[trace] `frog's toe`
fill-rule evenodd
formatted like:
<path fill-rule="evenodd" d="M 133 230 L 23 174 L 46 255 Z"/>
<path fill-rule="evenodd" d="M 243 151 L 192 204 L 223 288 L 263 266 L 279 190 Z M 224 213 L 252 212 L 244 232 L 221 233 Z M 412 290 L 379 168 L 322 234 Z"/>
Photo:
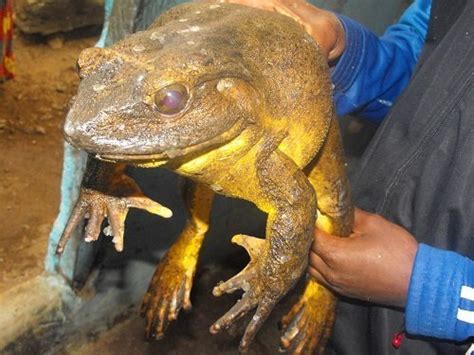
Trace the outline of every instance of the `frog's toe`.
<path fill-rule="evenodd" d="M 102 206 L 98 206 L 98 208 L 92 208 L 89 214 L 89 219 L 87 223 L 84 241 L 89 242 L 95 241 L 99 238 L 101 225 L 106 214 L 104 209 Z"/>
<path fill-rule="evenodd" d="M 62 254 L 66 245 L 68 241 L 71 237 L 76 227 L 81 223 L 87 212 L 88 206 L 80 201 L 75 205 L 73 210 L 56 248 L 56 252 L 58 255 Z"/>
<path fill-rule="evenodd" d="M 115 246 L 116 252 L 122 252 L 124 247 L 124 239 L 125 221 L 128 211 L 129 210 L 125 208 L 118 203 L 116 203 L 111 206 L 108 206 L 108 220 L 110 224 L 111 229 L 111 233 L 110 233 L 113 238 L 112 240 Z"/>
<path fill-rule="evenodd" d="M 155 294 L 154 297 L 149 298 L 150 302 L 146 305 L 145 304 L 147 297 L 145 297 L 144 305 L 143 303 L 141 313 L 146 319 L 146 323 L 145 334 L 146 338 L 151 339 L 149 338 L 161 339 L 163 336 L 171 321 L 175 319 L 174 313 L 170 312 L 170 301 L 161 297 Z"/>
<path fill-rule="evenodd" d="M 219 284 L 213 289 L 213 295 L 219 296 L 225 293 L 231 293 L 238 289 L 242 289 L 245 292 L 241 300 L 236 303 L 229 311 L 211 326 L 210 331 L 213 334 L 230 327 L 230 325 L 256 307 L 256 311 L 248 325 L 239 347 L 240 353 L 246 353 L 254 337 L 271 312 L 277 301 L 284 292 L 277 292 L 262 285 L 261 267 L 268 248 L 267 240 L 243 235 L 237 235 L 233 237 L 232 242 L 245 248 L 249 254 L 250 258 L 249 264 L 239 273 L 227 281 Z"/>
<path fill-rule="evenodd" d="M 241 272 L 225 282 L 221 282 L 215 286 L 212 292 L 214 296 L 218 297 L 224 294 L 229 294 L 239 289 L 246 291 L 250 288 L 249 281 L 252 277 L 253 271 L 251 267 L 247 267 Z"/>
<path fill-rule="evenodd" d="M 267 250 L 269 246 L 268 245 L 266 239 L 262 239 L 242 234 L 237 234 L 232 239 L 232 243 L 239 245 L 245 248 L 251 258 L 251 262 L 257 260 L 255 259 L 261 258 L 264 254 L 265 250 Z"/>
<path fill-rule="evenodd" d="M 324 318 L 320 319 L 314 319 L 314 316 L 303 307 L 290 322 L 284 332 L 281 338 L 280 345 L 282 349 L 291 354 L 313 354 L 317 347 L 323 348 L 329 334 L 332 324 L 332 320 Z"/>
<path fill-rule="evenodd" d="M 247 327 L 239 346 L 239 350 L 241 354 L 245 354 L 248 352 L 250 345 L 255 337 L 257 333 L 270 314 L 276 303 L 275 299 L 270 300 L 266 301 L 265 298 L 259 305 L 255 313 Z"/>
<path fill-rule="evenodd" d="M 127 203 L 129 208 L 135 208 L 145 210 L 150 213 L 160 216 L 164 218 L 170 218 L 173 216 L 173 212 L 168 208 L 162 205 L 155 201 L 154 201 L 143 195 L 141 196 L 137 196 L 127 197 Z"/>
<path fill-rule="evenodd" d="M 245 294 L 243 298 L 236 303 L 229 311 L 220 318 L 210 327 L 210 333 L 215 334 L 223 330 L 228 329 L 232 323 L 246 314 L 250 310 L 255 307 L 256 303 L 248 294 Z"/>
<path fill-rule="evenodd" d="M 255 336 L 263 324 L 270 314 L 278 299 L 264 297 L 260 299 L 253 292 L 249 292 L 244 295 L 242 299 L 235 304 L 229 311 L 212 325 L 210 329 L 211 334 L 215 334 L 230 327 L 233 323 L 257 306 L 256 312 L 249 323 L 241 340 L 239 348 L 240 353 L 244 354 L 248 352 L 250 346 Z"/>
<path fill-rule="evenodd" d="M 213 290 L 213 296 L 220 296 L 226 293 L 232 293 L 240 288 L 246 292 L 250 289 L 250 284 L 257 274 L 257 259 L 262 256 L 266 247 L 266 241 L 262 239 L 240 234 L 241 235 L 236 235 L 232 238 L 232 242 L 245 248 L 249 254 L 250 258 L 249 264 L 239 273 L 227 281 L 219 283 Z"/>
<path fill-rule="evenodd" d="M 282 349 L 291 354 L 310 354 L 322 352 L 333 327 L 335 302 L 332 294 L 313 281 L 310 281 L 303 295 L 286 316 L 282 318 L 283 333 L 280 344 Z"/>
<path fill-rule="evenodd" d="M 301 333 L 300 330 L 302 326 L 306 321 L 305 313 L 303 312 L 305 303 L 303 299 L 300 299 L 292 308 L 288 314 L 284 316 L 281 322 L 282 328 L 285 331 L 281 338 L 281 345 L 282 349 L 288 349 L 295 338 Z"/>
<path fill-rule="evenodd" d="M 304 302 L 299 301 L 285 318 L 282 322 L 285 330 L 281 338 L 281 348 L 290 353 L 299 354 L 311 353 L 311 349 L 307 349 L 309 342 L 313 339 L 317 339 L 317 337 L 306 333 L 311 329 L 309 316 L 307 312 L 305 312 L 305 307 Z"/>
<path fill-rule="evenodd" d="M 146 337 L 159 339 L 163 337 L 166 330 L 172 321 L 176 320 L 181 309 L 188 310 L 192 309 L 190 298 L 190 294 L 192 286 L 192 279 L 186 275 L 182 274 L 177 278 L 172 279 L 168 278 L 171 273 L 163 267 L 159 267 L 155 274 L 143 301 L 141 308 L 141 314 L 146 320 Z M 176 274 L 180 274 L 178 271 Z"/>

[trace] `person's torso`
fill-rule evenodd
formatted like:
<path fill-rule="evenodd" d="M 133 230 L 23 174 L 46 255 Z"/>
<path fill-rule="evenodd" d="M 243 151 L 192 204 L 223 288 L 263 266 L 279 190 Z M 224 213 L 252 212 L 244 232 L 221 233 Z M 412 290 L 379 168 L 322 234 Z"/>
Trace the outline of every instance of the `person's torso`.
<path fill-rule="evenodd" d="M 417 72 L 411 83 L 376 134 L 364 155 L 359 168 L 352 178 L 355 204 L 362 208 L 382 215 L 407 229 L 421 242 L 437 247 L 455 251 L 474 259 L 474 151 L 474 2 L 462 0 L 433 3 L 432 19 L 426 47 Z M 463 353 L 467 346 L 455 346 L 445 342 L 407 339 L 398 351 L 391 346 L 391 336 L 403 328 L 403 312 L 372 306 L 356 305 L 341 301 L 334 333 L 328 353 L 349 354 L 400 354 Z"/>

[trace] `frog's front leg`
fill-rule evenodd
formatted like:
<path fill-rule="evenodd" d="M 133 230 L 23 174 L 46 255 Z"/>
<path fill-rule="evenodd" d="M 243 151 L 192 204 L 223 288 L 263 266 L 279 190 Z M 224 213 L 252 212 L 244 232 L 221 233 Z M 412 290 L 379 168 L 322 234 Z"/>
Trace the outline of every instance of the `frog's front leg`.
<path fill-rule="evenodd" d="M 76 227 L 81 223 L 84 218 L 88 219 L 84 237 L 87 242 L 95 241 L 99 237 L 103 220 L 108 219 L 110 227 L 106 229 L 107 234 L 112 235 L 116 250 L 123 251 L 124 222 L 130 208 L 138 208 L 163 217 L 168 218 L 172 216 L 171 210 L 146 197 L 133 179 L 125 174 L 125 164 L 110 163 L 97 160 L 89 156 L 78 200 L 67 223 L 66 227 L 60 239 L 56 251 L 58 255 L 62 253 L 68 240 L 72 235 Z"/>
<path fill-rule="evenodd" d="M 146 336 L 159 339 L 163 336 L 170 322 L 176 319 L 181 308 L 187 311 L 191 309 L 190 293 L 198 259 L 198 255 L 205 235 L 208 229 L 209 219 L 214 193 L 204 185 L 187 180 L 183 187 L 184 199 L 188 217 L 186 224 L 177 241 L 167 252 L 163 259 L 157 267 L 142 304 L 141 313 L 146 319 Z"/>
<path fill-rule="evenodd" d="M 343 148 L 341 142 L 337 118 L 334 117 L 325 143 L 317 159 L 307 168 L 308 178 L 316 191 L 318 204 L 318 210 L 317 227 L 325 232 L 343 237 L 348 236 L 352 230 L 353 218 L 353 208 L 349 184 L 346 173 Z M 322 353 L 327 340 L 331 333 L 335 317 L 336 299 L 332 293 L 313 279 L 309 277 L 303 294 L 287 315 L 282 320 L 284 331 L 281 341 L 282 348 L 293 354 L 305 354 Z"/>
<path fill-rule="evenodd" d="M 257 159 L 257 169 L 258 183 L 255 187 L 248 186 L 249 196 L 242 196 L 255 203 L 268 214 L 266 233 L 266 239 L 260 239 L 243 236 L 236 236 L 232 241 L 245 247 L 251 256 L 251 260 L 247 267 L 231 279 L 215 287 L 213 294 L 217 296 L 240 289 L 245 291 L 243 298 L 211 327 L 211 332 L 215 333 L 230 326 L 233 322 L 255 307 L 256 311 L 246 330 L 240 345 L 240 352 L 246 352 L 256 333 L 268 316 L 275 305 L 288 291 L 300 277 L 305 270 L 307 265 L 309 248 L 312 240 L 316 209 L 316 200 L 314 191 L 304 173 L 286 156 L 281 151 L 277 150 L 269 153 L 262 153 Z"/>

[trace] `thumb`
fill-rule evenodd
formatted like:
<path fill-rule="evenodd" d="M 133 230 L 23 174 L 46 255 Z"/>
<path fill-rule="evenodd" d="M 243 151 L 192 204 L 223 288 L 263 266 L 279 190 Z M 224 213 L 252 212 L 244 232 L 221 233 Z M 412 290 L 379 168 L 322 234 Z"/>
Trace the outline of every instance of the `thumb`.
<path fill-rule="evenodd" d="M 322 259 L 327 260 L 334 252 L 334 251 L 338 249 L 339 243 L 344 239 L 339 237 L 331 235 L 325 232 L 320 229 L 316 229 L 314 238 L 313 243 L 311 247 L 312 252 L 320 256 Z"/>

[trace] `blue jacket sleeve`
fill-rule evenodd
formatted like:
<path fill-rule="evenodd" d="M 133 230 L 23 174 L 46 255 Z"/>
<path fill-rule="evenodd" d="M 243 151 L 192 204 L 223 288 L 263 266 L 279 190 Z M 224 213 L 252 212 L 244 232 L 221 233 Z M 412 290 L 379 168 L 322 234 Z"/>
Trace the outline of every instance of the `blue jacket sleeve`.
<path fill-rule="evenodd" d="M 334 85 L 334 99 L 338 115 L 355 114 L 375 122 L 381 122 L 396 99 L 407 85 L 411 77 L 424 44 L 428 27 L 431 4 L 431 0 L 416 0 L 404 13 L 398 23 L 389 27 L 383 36 L 379 37 L 362 25 L 344 16 L 339 16 L 346 32 L 346 49 L 332 71 L 332 78 Z"/>
<path fill-rule="evenodd" d="M 474 261 L 453 252 L 434 248 L 420 243 L 417 253 L 411 277 L 406 308 L 406 319 L 405 324 L 407 332 L 414 335 L 426 336 L 458 341 L 462 341 L 474 335 Z"/>

